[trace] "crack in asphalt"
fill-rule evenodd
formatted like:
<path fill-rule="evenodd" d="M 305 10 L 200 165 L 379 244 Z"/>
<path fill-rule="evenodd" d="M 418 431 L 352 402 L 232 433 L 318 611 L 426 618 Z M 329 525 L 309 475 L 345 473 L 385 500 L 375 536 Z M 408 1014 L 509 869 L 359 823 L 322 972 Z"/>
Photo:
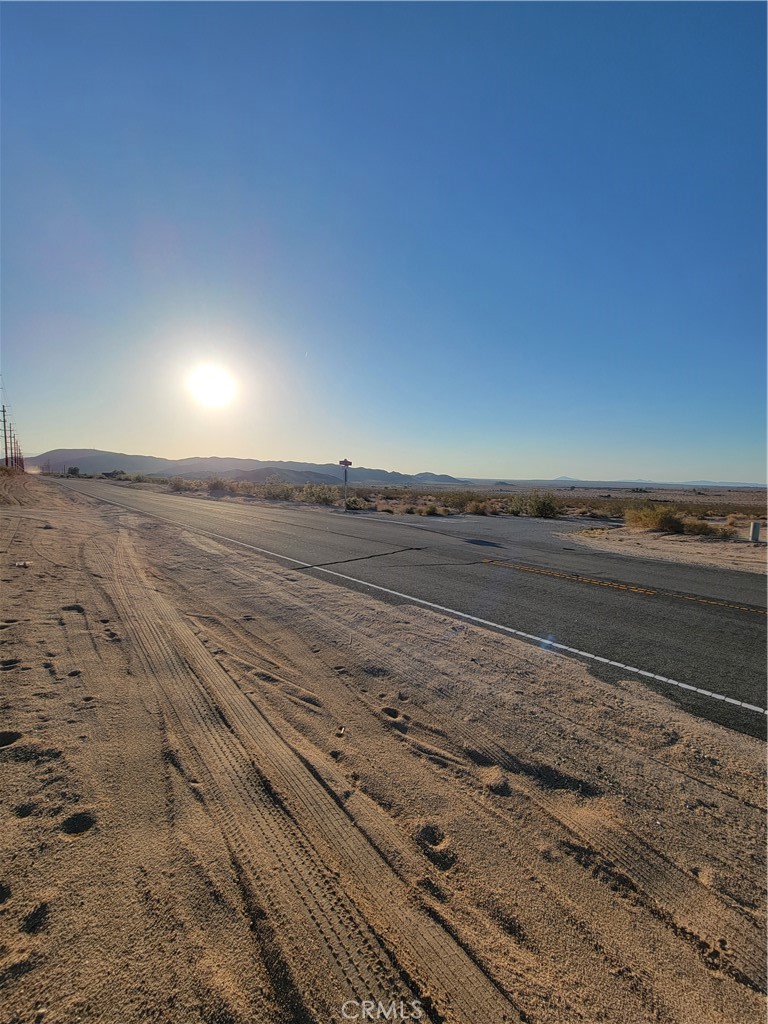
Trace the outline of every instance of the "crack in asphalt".
<path fill-rule="evenodd" d="M 315 563 L 306 565 L 301 567 L 302 570 L 306 570 L 336 565 L 340 565 L 358 561 L 375 559 L 410 551 L 421 551 L 426 549 L 423 547 L 406 547 L 389 551 L 377 553 L 345 559 L 335 560 L 322 563 Z"/>

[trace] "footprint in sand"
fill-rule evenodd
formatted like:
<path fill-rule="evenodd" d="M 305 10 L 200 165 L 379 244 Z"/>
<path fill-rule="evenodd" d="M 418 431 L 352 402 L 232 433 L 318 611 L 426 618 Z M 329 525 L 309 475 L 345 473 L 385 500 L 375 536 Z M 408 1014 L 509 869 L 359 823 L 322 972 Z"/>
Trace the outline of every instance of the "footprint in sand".
<path fill-rule="evenodd" d="M 74 814 L 65 819 L 60 826 L 61 832 L 68 836 L 76 837 L 82 835 L 91 829 L 96 823 L 96 819 L 90 812 L 82 811 Z"/>
<path fill-rule="evenodd" d="M 389 719 L 392 726 L 400 733 L 407 734 L 409 729 L 408 723 L 409 719 L 409 715 L 402 715 L 398 709 L 393 707 L 385 706 L 381 708 L 382 713 Z"/>
<path fill-rule="evenodd" d="M 32 802 L 27 802 L 15 806 L 12 811 L 16 817 L 21 819 L 29 817 L 38 810 L 38 805 Z"/>
<path fill-rule="evenodd" d="M 49 914 L 49 907 L 47 903 L 41 903 L 37 907 L 24 917 L 21 924 L 21 930 L 28 934 L 36 934 L 42 930 L 46 926 Z"/>
<path fill-rule="evenodd" d="M 450 869 L 456 861 L 456 854 L 448 848 L 446 836 L 442 829 L 434 823 L 427 823 L 419 829 L 415 836 L 416 841 L 422 851 L 432 863 L 442 871 Z"/>

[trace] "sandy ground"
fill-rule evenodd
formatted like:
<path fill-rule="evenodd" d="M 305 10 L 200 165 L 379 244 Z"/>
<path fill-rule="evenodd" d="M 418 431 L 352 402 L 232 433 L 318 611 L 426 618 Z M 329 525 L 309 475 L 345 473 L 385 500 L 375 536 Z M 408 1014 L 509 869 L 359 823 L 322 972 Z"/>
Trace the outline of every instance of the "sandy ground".
<path fill-rule="evenodd" d="M 285 1024 L 358 1019 L 365 999 L 407 1020 L 417 1000 L 423 1020 L 453 1024 L 494 1024 L 502 1021 L 730 1024 L 765 1020 L 764 744 L 698 719 L 633 680 L 603 683 L 579 663 L 412 606 L 385 604 L 218 542 L 34 481 L 0 479 L 0 562 L 4 592 L 0 758 L 0 1020 L 22 1024 L 170 1022 L 177 1024 Z"/>
<path fill-rule="evenodd" d="M 591 501 L 602 498 L 610 498 L 701 505 L 703 511 L 711 506 L 728 505 L 736 507 L 757 507 L 764 516 L 766 505 L 766 488 L 712 486 L 690 487 L 663 487 L 643 486 L 639 488 L 625 487 L 615 487 L 607 484 L 602 487 L 578 487 L 562 486 L 554 488 L 554 493 L 560 498 L 566 501 Z"/>
<path fill-rule="evenodd" d="M 626 555 L 691 564 L 696 564 L 765 574 L 768 570 L 768 546 L 763 539 L 758 543 L 750 543 L 743 537 L 726 541 L 716 538 L 712 539 L 635 530 L 625 527 L 588 529 L 582 532 L 570 532 L 561 536 L 584 545 L 606 551 L 615 551 Z M 760 534 L 765 537 L 765 529 Z"/>

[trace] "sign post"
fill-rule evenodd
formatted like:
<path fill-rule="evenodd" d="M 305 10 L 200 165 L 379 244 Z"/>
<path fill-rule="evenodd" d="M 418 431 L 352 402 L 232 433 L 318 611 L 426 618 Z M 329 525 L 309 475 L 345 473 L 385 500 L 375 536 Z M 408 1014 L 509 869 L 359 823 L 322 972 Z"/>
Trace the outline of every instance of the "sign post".
<path fill-rule="evenodd" d="M 353 464 L 347 459 L 339 460 L 339 465 L 344 467 L 344 511 L 347 512 L 347 497 L 348 475 L 348 468 Z"/>

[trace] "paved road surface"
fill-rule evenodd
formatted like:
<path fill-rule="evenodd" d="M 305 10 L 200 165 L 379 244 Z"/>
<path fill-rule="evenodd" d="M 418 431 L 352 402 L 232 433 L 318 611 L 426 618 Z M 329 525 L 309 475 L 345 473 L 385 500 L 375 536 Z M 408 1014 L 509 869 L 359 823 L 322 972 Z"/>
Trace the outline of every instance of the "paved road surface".
<path fill-rule="evenodd" d="M 764 708 L 766 704 L 766 622 L 765 577 L 757 574 L 655 561 L 594 550 L 568 543 L 567 533 L 583 527 L 583 522 L 551 521 L 509 517 L 418 518 L 346 514 L 338 511 L 303 509 L 209 500 L 143 490 L 101 481 L 67 481 L 65 485 L 88 495 L 159 516 L 189 528 L 203 530 L 353 578 L 349 586 L 370 584 L 429 602 Z M 662 683 L 657 688 L 699 715 L 760 735 L 765 734 L 765 716 Z M 590 669 L 604 676 L 616 670 L 589 661 Z"/>

